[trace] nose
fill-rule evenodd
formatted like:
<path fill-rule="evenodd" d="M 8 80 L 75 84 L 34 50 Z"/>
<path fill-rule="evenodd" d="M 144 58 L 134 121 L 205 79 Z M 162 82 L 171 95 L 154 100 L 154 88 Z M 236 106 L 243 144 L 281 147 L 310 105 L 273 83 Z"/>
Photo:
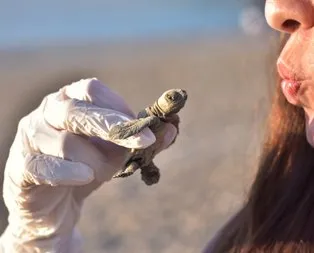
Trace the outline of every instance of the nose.
<path fill-rule="evenodd" d="M 288 33 L 292 33 L 301 28 L 306 29 L 313 27 L 314 19 L 314 10 L 313 1 L 305 0 L 266 0 L 265 11 L 265 16 L 268 24 L 273 28 L 279 31 Z"/>

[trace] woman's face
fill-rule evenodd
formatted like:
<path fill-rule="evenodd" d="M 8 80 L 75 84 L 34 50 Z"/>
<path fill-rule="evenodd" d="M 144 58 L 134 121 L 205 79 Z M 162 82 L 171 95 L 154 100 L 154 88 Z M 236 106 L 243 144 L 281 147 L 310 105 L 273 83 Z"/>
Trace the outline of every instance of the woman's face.
<path fill-rule="evenodd" d="M 303 108 L 306 116 L 306 133 L 308 142 L 314 147 L 314 0 L 266 0 L 265 12 L 266 20 L 271 27 L 282 32 L 289 34 L 289 39 L 278 59 L 277 65 L 279 73 L 282 79 L 281 85 L 282 91 L 288 101 L 292 104 Z"/>

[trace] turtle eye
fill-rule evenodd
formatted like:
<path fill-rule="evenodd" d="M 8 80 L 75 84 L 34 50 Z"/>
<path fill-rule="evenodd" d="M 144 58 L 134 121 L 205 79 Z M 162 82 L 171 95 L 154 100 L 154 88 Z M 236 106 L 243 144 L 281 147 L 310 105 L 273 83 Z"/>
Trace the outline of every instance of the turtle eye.
<path fill-rule="evenodd" d="M 166 95 L 169 100 L 174 101 L 175 99 L 175 97 L 169 94 Z"/>

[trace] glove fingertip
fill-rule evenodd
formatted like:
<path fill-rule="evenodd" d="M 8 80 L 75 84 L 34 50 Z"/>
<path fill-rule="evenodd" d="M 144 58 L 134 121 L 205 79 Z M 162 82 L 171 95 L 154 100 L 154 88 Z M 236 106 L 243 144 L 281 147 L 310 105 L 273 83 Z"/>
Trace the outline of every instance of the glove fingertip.
<path fill-rule="evenodd" d="M 144 149 L 150 146 L 156 141 L 156 137 L 155 136 L 151 130 L 147 128 L 145 128 L 139 133 L 129 137 L 125 139 L 118 139 L 114 140 L 115 145 L 116 144 L 127 148 Z"/>
<path fill-rule="evenodd" d="M 79 162 L 72 164 L 76 166 L 72 168 L 73 178 L 71 178 L 73 184 L 75 185 L 76 183 L 79 185 L 83 184 L 87 184 L 93 181 L 94 179 L 94 173 L 92 169 L 88 166 L 82 163 L 77 163 Z M 74 182 L 75 181 L 77 182 Z"/>
<path fill-rule="evenodd" d="M 150 129 L 146 128 L 138 134 L 136 135 L 135 136 L 134 141 L 131 143 L 133 148 L 143 149 L 148 147 L 152 145 L 156 141 L 156 137 Z"/>

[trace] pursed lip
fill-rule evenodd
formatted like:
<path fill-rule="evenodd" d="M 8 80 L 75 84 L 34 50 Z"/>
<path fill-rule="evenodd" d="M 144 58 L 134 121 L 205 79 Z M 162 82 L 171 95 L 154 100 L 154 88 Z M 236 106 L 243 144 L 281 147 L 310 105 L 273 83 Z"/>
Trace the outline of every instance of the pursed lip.
<path fill-rule="evenodd" d="M 299 74 L 295 73 L 297 72 L 292 71 L 292 68 L 288 67 L 280 58 L 277 63 L 277 70 L 280 76 L 283 80 L 300 83 L 305 80 L 305 78 Z"/>
<path fill-rule="evenodd" d="M 279 59 L 277 63 L 277 69 L 280 76 L 282 78 L 281 83 L 281 87 L 282 91 L 289 103 L 293 104 L 294 105 L 300 105 L 300 102 L 299 93 L 301 85 L 304 80 L 303 76 L 298 75 L 303 72 L 298 72 L 292 71 L 293 68 L 289 67 L 283 61 Z"/>

